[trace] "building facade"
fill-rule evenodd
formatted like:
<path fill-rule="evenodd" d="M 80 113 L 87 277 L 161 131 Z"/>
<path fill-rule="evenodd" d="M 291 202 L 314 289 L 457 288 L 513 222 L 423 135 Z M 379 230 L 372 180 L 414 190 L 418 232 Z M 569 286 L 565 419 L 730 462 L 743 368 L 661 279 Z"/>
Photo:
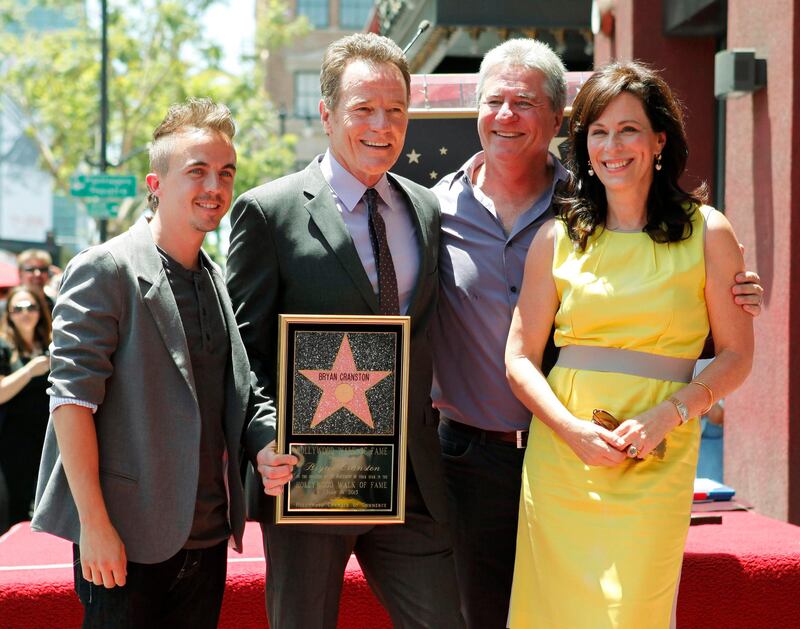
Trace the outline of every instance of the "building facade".
<path fill-rule="evenodd" d="M 460 0 L 378 0 L 369 26 L 370 30 L 390 37 L 402 47 L 411 43 L 423 21 L 430 24 L 409 49 L 407 54 L 412 73 L 429 74 L 477 72 L 482 57 L 490 49 L 508 39 L 516 37 L 535 37 L 551 45 L 559 53 L 569 71 L 583 71 L 591 68 L 593 48 L 590 20 L 591 0 L 566 0 L 559 2 L 544 0 L 496 0 L 492 2 L 464 2 Z"/>

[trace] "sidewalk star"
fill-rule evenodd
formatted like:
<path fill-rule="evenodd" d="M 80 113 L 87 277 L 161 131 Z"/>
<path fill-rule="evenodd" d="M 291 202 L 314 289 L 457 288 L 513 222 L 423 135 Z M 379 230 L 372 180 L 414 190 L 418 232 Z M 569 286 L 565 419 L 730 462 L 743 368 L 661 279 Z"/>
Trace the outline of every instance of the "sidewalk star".
<path fill-rule="evenodd" d="M 369 389 L 390 375 L 392 371 L 361 371 L 356 368 L 348 336 L 345 333 L 331 370 L 298 370 L 298 372 L 322 390 L 322 395 L 311 423 L 311 429 L 344 407 L 370 428 L 374 428 L 374 424 L 365 393 Z"/>

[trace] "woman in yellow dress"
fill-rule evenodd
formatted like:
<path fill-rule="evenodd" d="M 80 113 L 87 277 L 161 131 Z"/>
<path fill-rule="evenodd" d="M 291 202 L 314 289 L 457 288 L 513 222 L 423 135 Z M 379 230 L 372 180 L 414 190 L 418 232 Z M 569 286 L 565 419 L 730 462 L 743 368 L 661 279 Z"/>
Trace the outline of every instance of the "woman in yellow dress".
<path fill-rule="evenodd" d="M 586 81 L 574 104 L 570 127 L 572 180 L 558 219 L 541 228 L 527 258 L 523 287 L 508 339 L 506 363 L 511 388 L 534 414 L 523 474 L 516 560 L 509 623 L 512 628 L 588 629 L 669 628 L 689 520 L 699 439 L 698 415 L 740 385 L 751 369 L 753 342 L 751 318 L 729 298 L 735 275 L 745 268 L 734 230 L 722 214 L 702 204 L 702 191 L 684 192 L 678 182 L 686 166 L 687 148 L 681 109 L 661 76 L 639 63 L 609 65 Z M 692 381 L 692 369 L 711 327 L 718 358 Z M 561 357 L 546 379 L 540 368 L 542 354 L 553 324 Z"/>

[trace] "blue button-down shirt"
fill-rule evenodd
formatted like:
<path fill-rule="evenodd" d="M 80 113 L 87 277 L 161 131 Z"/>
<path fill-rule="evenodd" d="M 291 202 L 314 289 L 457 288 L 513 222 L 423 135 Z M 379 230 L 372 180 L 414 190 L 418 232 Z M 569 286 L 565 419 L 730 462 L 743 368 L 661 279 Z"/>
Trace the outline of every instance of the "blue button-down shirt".
<path fill-rule="evenodd" d="M 374 187 L 378 194 L 378 211 L 384 220 L 388 243 L 397 278 L 400 312 L 407 313 L 416 283 L 420 260 L 420 248 L 410 211 L 401 193 L 393 188 L 385 173 Z M 334 199 L 353 241 L 362 264 L 376 294 L 378 294 L 378 276 L 375 258 L 369 234 L 367 207 L 363 197 L 367 187 L 342 166 L 328 150 L 320 160 L 320 169 L 332 191 Z"/>
<path fill-rule="evenodd" d="M 431 335 L 434 369 L 433 403 L 444 416 L 465 424 L 488 430 L 507 431 L 528 429 L 531 413 L 513 394 L 506 380 L 504 358 L 507 336 L 521 286 L 527 251 L 539 227 L 552 216 L 551 203 L 557 181 L 567 180 L 568 172 L 554 156 L 549 156 L 554 172 L 553 185 L 519 217 L 510 234 L 506 234 L 491 200 L 472 184 L 472 172 L 485 160 L 481 151 L 457 171 L 443 178 L 433 189 L 440 202 L 442 214 L 442 228 L 439 267 L 440 293 L 438 309 Z"/>

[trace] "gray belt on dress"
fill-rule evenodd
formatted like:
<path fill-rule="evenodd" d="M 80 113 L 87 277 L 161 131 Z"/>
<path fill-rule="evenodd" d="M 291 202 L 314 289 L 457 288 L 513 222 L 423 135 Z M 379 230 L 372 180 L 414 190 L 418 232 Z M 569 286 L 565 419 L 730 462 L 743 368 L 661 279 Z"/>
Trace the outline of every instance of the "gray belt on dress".
<path fill-rule="evenodd" d="M 568 345 L 560 348 L 558 359 L 554 366 L 585 370 L 620 373 L 662 380 L 687 383 L 691 381 L 696 360 L 657 355 L 650 353 L 617 348 L 576 345 Z"/>

